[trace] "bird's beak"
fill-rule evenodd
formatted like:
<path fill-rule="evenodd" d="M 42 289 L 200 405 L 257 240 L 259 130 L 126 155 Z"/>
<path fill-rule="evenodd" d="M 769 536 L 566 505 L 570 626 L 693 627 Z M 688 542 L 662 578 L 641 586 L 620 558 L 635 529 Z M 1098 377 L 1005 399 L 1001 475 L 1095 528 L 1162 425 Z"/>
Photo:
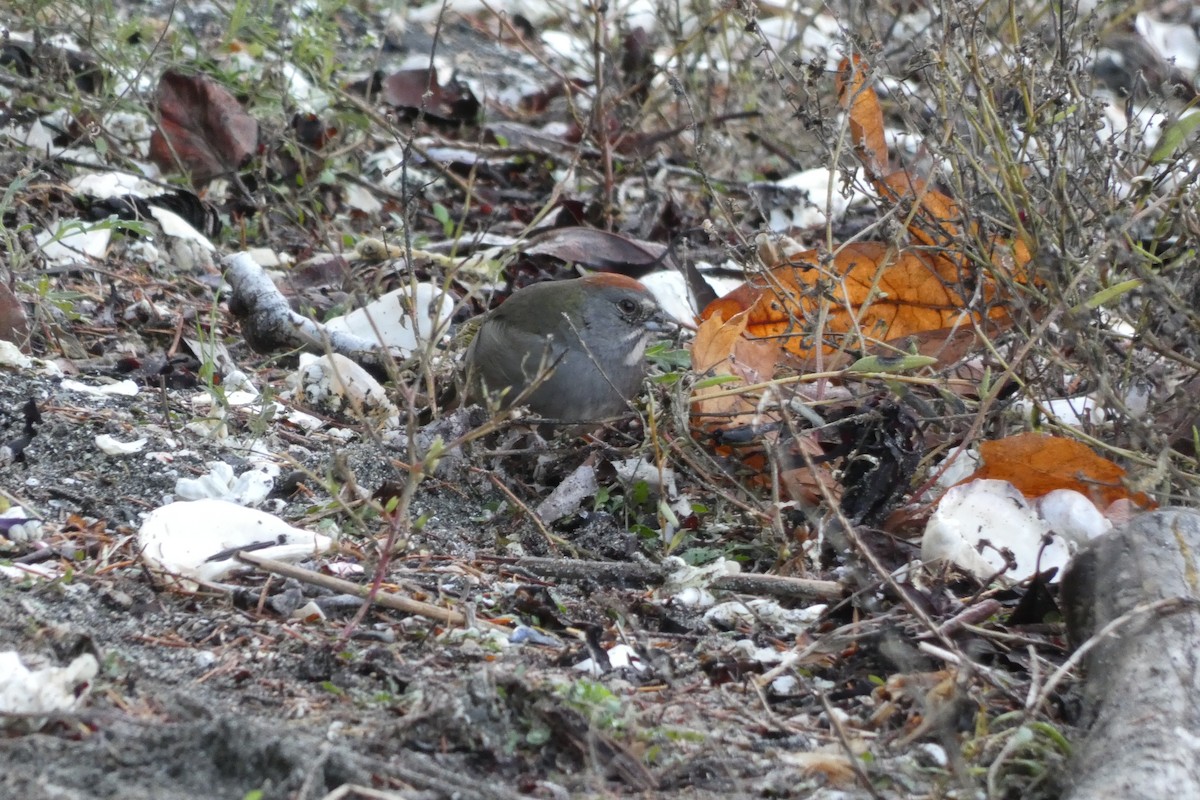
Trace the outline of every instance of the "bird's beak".
<path fill-rule="evenodd" d="M 661 309 L 644 322 L 644 327 L 648 330 L 655 333 L 667 333 L 672 332 L 680 326 L 670 315 Z"/>

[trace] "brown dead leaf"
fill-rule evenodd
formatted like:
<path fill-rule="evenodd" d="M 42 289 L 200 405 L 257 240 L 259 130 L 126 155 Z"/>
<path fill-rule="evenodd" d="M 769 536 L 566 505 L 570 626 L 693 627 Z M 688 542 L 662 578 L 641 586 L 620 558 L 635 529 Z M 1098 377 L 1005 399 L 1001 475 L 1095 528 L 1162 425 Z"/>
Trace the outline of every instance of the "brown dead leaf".
<path fill-rule="evenodd" d="M 882 175 L 888 163 L 888 155 L 884 133 L 882 110 L 876 93 L 867 83 L 867 64 L 859 55 L 855 54 L 849 59 L 841 60 L 836 80 L 836 87 L 840 105 L 848 110 L 848 124 L 853 144 L 869 174 Z"/>
<path fill-rule="evenodd" d="M 617 272 L 637 278 L 654 269 L 661 268 L 667 260 L 667 248 L 661 244 L 637 240 L 621 234 L 579 226 L 553 229 L 532 238 L 522 249 L 526 255 L 544 255 L 599 271 Z"/>
<path fill-rule="evenodd" d="M 785 496 L 791 499 L 816 504 L 824 503 L 827 499 L 840 506 L 844 493 L 844 488 L 834 473 L 833 465 L 825 459 L 824 449 L 814 436 L 808 435 L 789 440 L 790 452 L 789 461 L 796 465 L 780 472 L 779 480 Z"/>
<path fill-rule="evenodd" d="M 29 334 L 30 336 L 28 321 L 23 305 L 6 285 L 0 283 L 0 339 L 11 342 L 24 352 L 28 352 Z"/>
<path fill-rule="evenodd" d="M 770 380 L 775 370 L 776 349 L 768 343 L 753 340 L 744 336 L 749 316 L 746 312 L 734 315 L 726 322 L 719 313 L 711 316 L 700 325 L 690 348 L 694 373 L 705 378 L 727 377 L 731 380 L 699 388 L 693 394 L 692 412 L 698 426 L 723 429 L 753 424 L 757 416 L 757 395 L 726 393 L 740 386 L 748 386 Z"/>
<path fill-rule="evenodd" d="M 914 335 L 921 338 L 921 354 L 936 355 L 946 344 L 945 338 L 927 336 L 932 331 L 946 331 L 947 338 L 957 331 L 973 331 L 976 326 L 996 326 L 1008 322 L 1008 309 L 988 302 L 997 294 L 993 285 L 986 286 L 981 303 L 973 301 L 974 287 L 964 284 L 959 266 L 951 261 L 914 250 L 901 252 L 883 243 L 863 242 L 841 246 L 831 261 L 822 259 L 818 250 L 802 252 L 764 276 L 758 276 L 705 308 L 702 318 L 717 314 L 727 317 L 749 310 L 747 333 L 756 338 L 777 340 L 782 347 L 808 365 L 818 352 L 826 357 L 825 367 L 835 366 L 833 355 L 869 350 L 879 343 L 896 343 Z"/>
<path fill-rule="evenodd" d="M 692 362 L 695 373 L 705 379 L 725 377 L 730 380 L 699 387 L 692 394 L 692 427 L 697 436 L 712 436 L 722 442 L 713 447 L 721 456 L 738 458 L 753 476 L 752 481 L 769 482 L 772 461 L 778 466 L 780 486 L 789 499 L 819 502 L 826 496 L 840 499 L 841 491 L 828 464 L 823 463 L 823 448 L 813 436 L 805 435 L 793 436 L 781 423 L 777 403 L 765 409 L 760 408 L 761 392 L 736 393 L 736 389 L 770 381 L 773 376 L 778 349 L 771 343 L 744 336 L 749 316 L 743 312 L 726 321 L 716 314 L 702 322 L 692 343 Z M 742 446 L 732 444 L 732 440 L 742 440 Z"/>
<path fill-rule="evenodd" d="M 807 774 L 820 776 L 828 785 L 845 789 L 852 787 L 856 783 L 857 774 L 848 756 L 843 753 L 814 751 L 815 752 L 789 752 L 781 756 L 783 763 L 800 768 Z"/>
<path fill-rule="evenodd" d="M 257 152 L 259 141 L 258 123 L 246 113 L 233 95 L 214 81 L 204 76 L 191 76 L 167 70 L 160 80 L 157 92 L 159 126 L 151 135 L 150 158 L 165 172 L 182 170 L 190 174 L 194 184 L 203 184 L 218 176 L 233 172 L 240 168 Z"/>
<path fill-rule="evenodd" d="M 979 448 L 982 466 L 961 483 L 982 479 L 993 479 L 1009 481 L 1028 498 L 1037 498 L 1056 489 L 1073 489 L 1092 499 L 1101 509 L 1118 500 L 1127 499 L 1143 508 L 1152 508 L 1157 505 L 1144 493 L 1131 493 L 1122 482 L 1126 472 L 1122 467 L 1098 455 L 1085 445 L 1075 440 L 1042 433 L 1030 432 L 982 443 Z"/>
<path fill-rule="evenodd" d="M 444 85 L 439 82 L 436 68 L 424 67 L 398 71 L 386 77 L 382 84 L 381 98 L 386 103 L 409 114 L 423 113 L 426 117 L 439 122 L 456 124 L 476 122 L 481 105 L 467 84 L 461 81 L 453 80 Z"/>

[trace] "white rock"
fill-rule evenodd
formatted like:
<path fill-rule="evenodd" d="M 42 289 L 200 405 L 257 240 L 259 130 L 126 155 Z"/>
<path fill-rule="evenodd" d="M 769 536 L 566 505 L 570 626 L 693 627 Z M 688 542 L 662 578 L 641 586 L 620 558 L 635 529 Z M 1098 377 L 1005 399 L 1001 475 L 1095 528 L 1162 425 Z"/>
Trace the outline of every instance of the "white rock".
<path fill-rule="evenodd" d="M 665 466 L 660 470 L 658 464 L 644 458 L 633 458 L 610 462 L 619 480 L 624 484 L 631 485 L 644 481 L 652 491 L 673 499 L 677 496 L 674 471 L 671 467 Z"/>
<path fill-rule="evenodd" d="M 694 306 L 683 275 L 675 269 L 652 272 L 638 279 L 654 296 L 666 313 L 679 322 L 685 325 L 694 325 L 698 311 Z M 724 276 L 707 275 L 703 277 L 719 297 L 742 285 L 743 280 Z"/>
<path fill-rule="evenodd" d="M 211 252 L 215 252 L 215 247 L 210 240 L 179 215 L 167 209 L 151 205 L 149 209 L 150 214 L 158 223 L 164 235 L 169 237 L 183 239 L 198 245 L 201 249 Z"/>
<path fill-rule="evenodd" d="M 977 452 L 973 450 L 962 451 L 955 449 L 945 458 L 940 461 L 934 466 L 933 471 L 938 477 L 935 485 L 944 490 L 948 489 L 960 483 L 979 468 L 981 462 Z M 947 465 L 947 461 L 951 458 L 955 459 Z"/>
<path fill-rule="evenodd" d="M 34 362 L 31 358 L 23 354 L 13 342 L 4 339 L 0 339 L 0 365 L 7 366 L 14 366 L 22 368 L 31 368 Z"/>
<path fill-rule="evenodd" d="M 12 506 L 0 513 L 0 520 L 22 520 L 22 522 L 6 525 L 6 528 L 0 535 L 15 543 L 25 543 L 39 539 L 43 525 L 41 520 L 35 519 L 30 519 L 24 508 L 20 506 Z"/>
<path fill-rule="evenodd" d="M 1077 491 L 1066 489 L 1057 489 L 1038 499 L 1036 506 L 1039 514 L 1055 533 L 1059 534 L 1075 545 L 1081 545 L 1111 530 L 1113 525 L 1095 505 L 1092 501 Z"/>
<path fill-rule="evenodd" d="M 1159 21 L 1149 14 L 1143 12 L 1136 15 L 1134 23 L 1136 29 L 1165 59 L 1174 61 L 1175 65 L 1185 74 L 1195 74 L 1200 67 L 1200 33 L 1191 25 Z"/>
<path fill-rule="evenodd" d="M 705 612 L 704 617 L 706 621 L 725 629 L 735 629 L 742 626 L 759 626 L 773 631 L 780 635 L 794 635 L 805 632 L 817 621 L 827 608 L 826 604 L 816 604 L 804 607 L 791 609 L 785 608 L 776 602 L 765 598 L 754 598 L 747 601 L 731 601 L 718 604 Z M 755 658 L 764 656 L 760 652 Z"/>
<path fill-rule="evenodd" d="M 135 397 L 139 392 L 139 388 L 133 380 L 128 379 L 106 384 L 94 386 L 86 384 L 70 379 L 62 379 L 61 388 L 94 396 L 116 396 Z"/>
<path fill-rule="evenodd" d="M 612 669 L 617 669 L 631 667 L 638 671 L 642 671 L 646 668 L 634 649 L 627 645 L 618 644 L 607 651 L 608 660 Z M 585 672 L 597 677 L 604 674 L 605 670 L 591 658 L 587 658 L 575 665 L 574 669 Z"/>
<path fill-rule="evenodd" d="M 162 189 L 132 173 L 111 172 L 86 173 L 71 179 L 67 185 L 77 193 L 101 199 L 107 199 L 118 196 L 131 195 L 144 198 L 156 196 L 163 193 Z"/>
<path fill-rule="evenodd" d="M 36 236 L 37 243 L 41 248 L 43 256 L 49 261 L 58 264 L 74 263 L 88 258 L 97 259 L 103 258 L 111 240 L 112 228 L 98 223 L 86 222 L 79 219 L 61 219 L 54 228 L 44 230 Z"/>
<path fill-rule="evenodd" d="M 861 188 L 850 188 L 848 195 L 844 190 L 844 182 L 840 172 L 823 166 L 791 174 L 779 181 L 750 183 L 748 187 L 755 195 L 763 212 L 767 215 L 769 229 L 776 232 L 786 232 L 793 229 L 809 229 L 824 225 L 831 220 L 839 221 L 853 204 L 869 202 L 871 195 Z M 865 187 L 861 167 L 856 173 L 851 187 Z"/>

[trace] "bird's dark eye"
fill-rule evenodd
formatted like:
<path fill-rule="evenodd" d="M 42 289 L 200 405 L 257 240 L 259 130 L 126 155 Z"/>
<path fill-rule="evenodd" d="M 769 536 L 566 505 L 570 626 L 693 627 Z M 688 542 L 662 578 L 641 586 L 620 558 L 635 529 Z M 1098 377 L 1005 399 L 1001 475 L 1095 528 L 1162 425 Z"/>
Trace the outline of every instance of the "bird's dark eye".
<path fill-rule="evenodd" d="M 630 299 L 626 298 L 618 301 L 618 307 L 622 314 L 627 315 L 633 315 L 638 309 L 638 304 Z"/>

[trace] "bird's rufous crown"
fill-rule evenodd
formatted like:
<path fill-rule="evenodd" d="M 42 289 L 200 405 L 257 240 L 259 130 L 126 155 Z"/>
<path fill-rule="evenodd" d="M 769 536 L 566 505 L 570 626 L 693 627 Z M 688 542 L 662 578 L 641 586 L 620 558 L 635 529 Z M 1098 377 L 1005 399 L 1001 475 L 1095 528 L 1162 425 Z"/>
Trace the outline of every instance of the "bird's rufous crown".
<path fill-rule="evenodd" d="M 647 288 L 640 282 L 632 278 L 622 274 L 614 273 L 597 273 L 586 276 L 582 280 L 589 284 L 600 287 L 604 286 L 626 288 L 646 292 Z"/>

